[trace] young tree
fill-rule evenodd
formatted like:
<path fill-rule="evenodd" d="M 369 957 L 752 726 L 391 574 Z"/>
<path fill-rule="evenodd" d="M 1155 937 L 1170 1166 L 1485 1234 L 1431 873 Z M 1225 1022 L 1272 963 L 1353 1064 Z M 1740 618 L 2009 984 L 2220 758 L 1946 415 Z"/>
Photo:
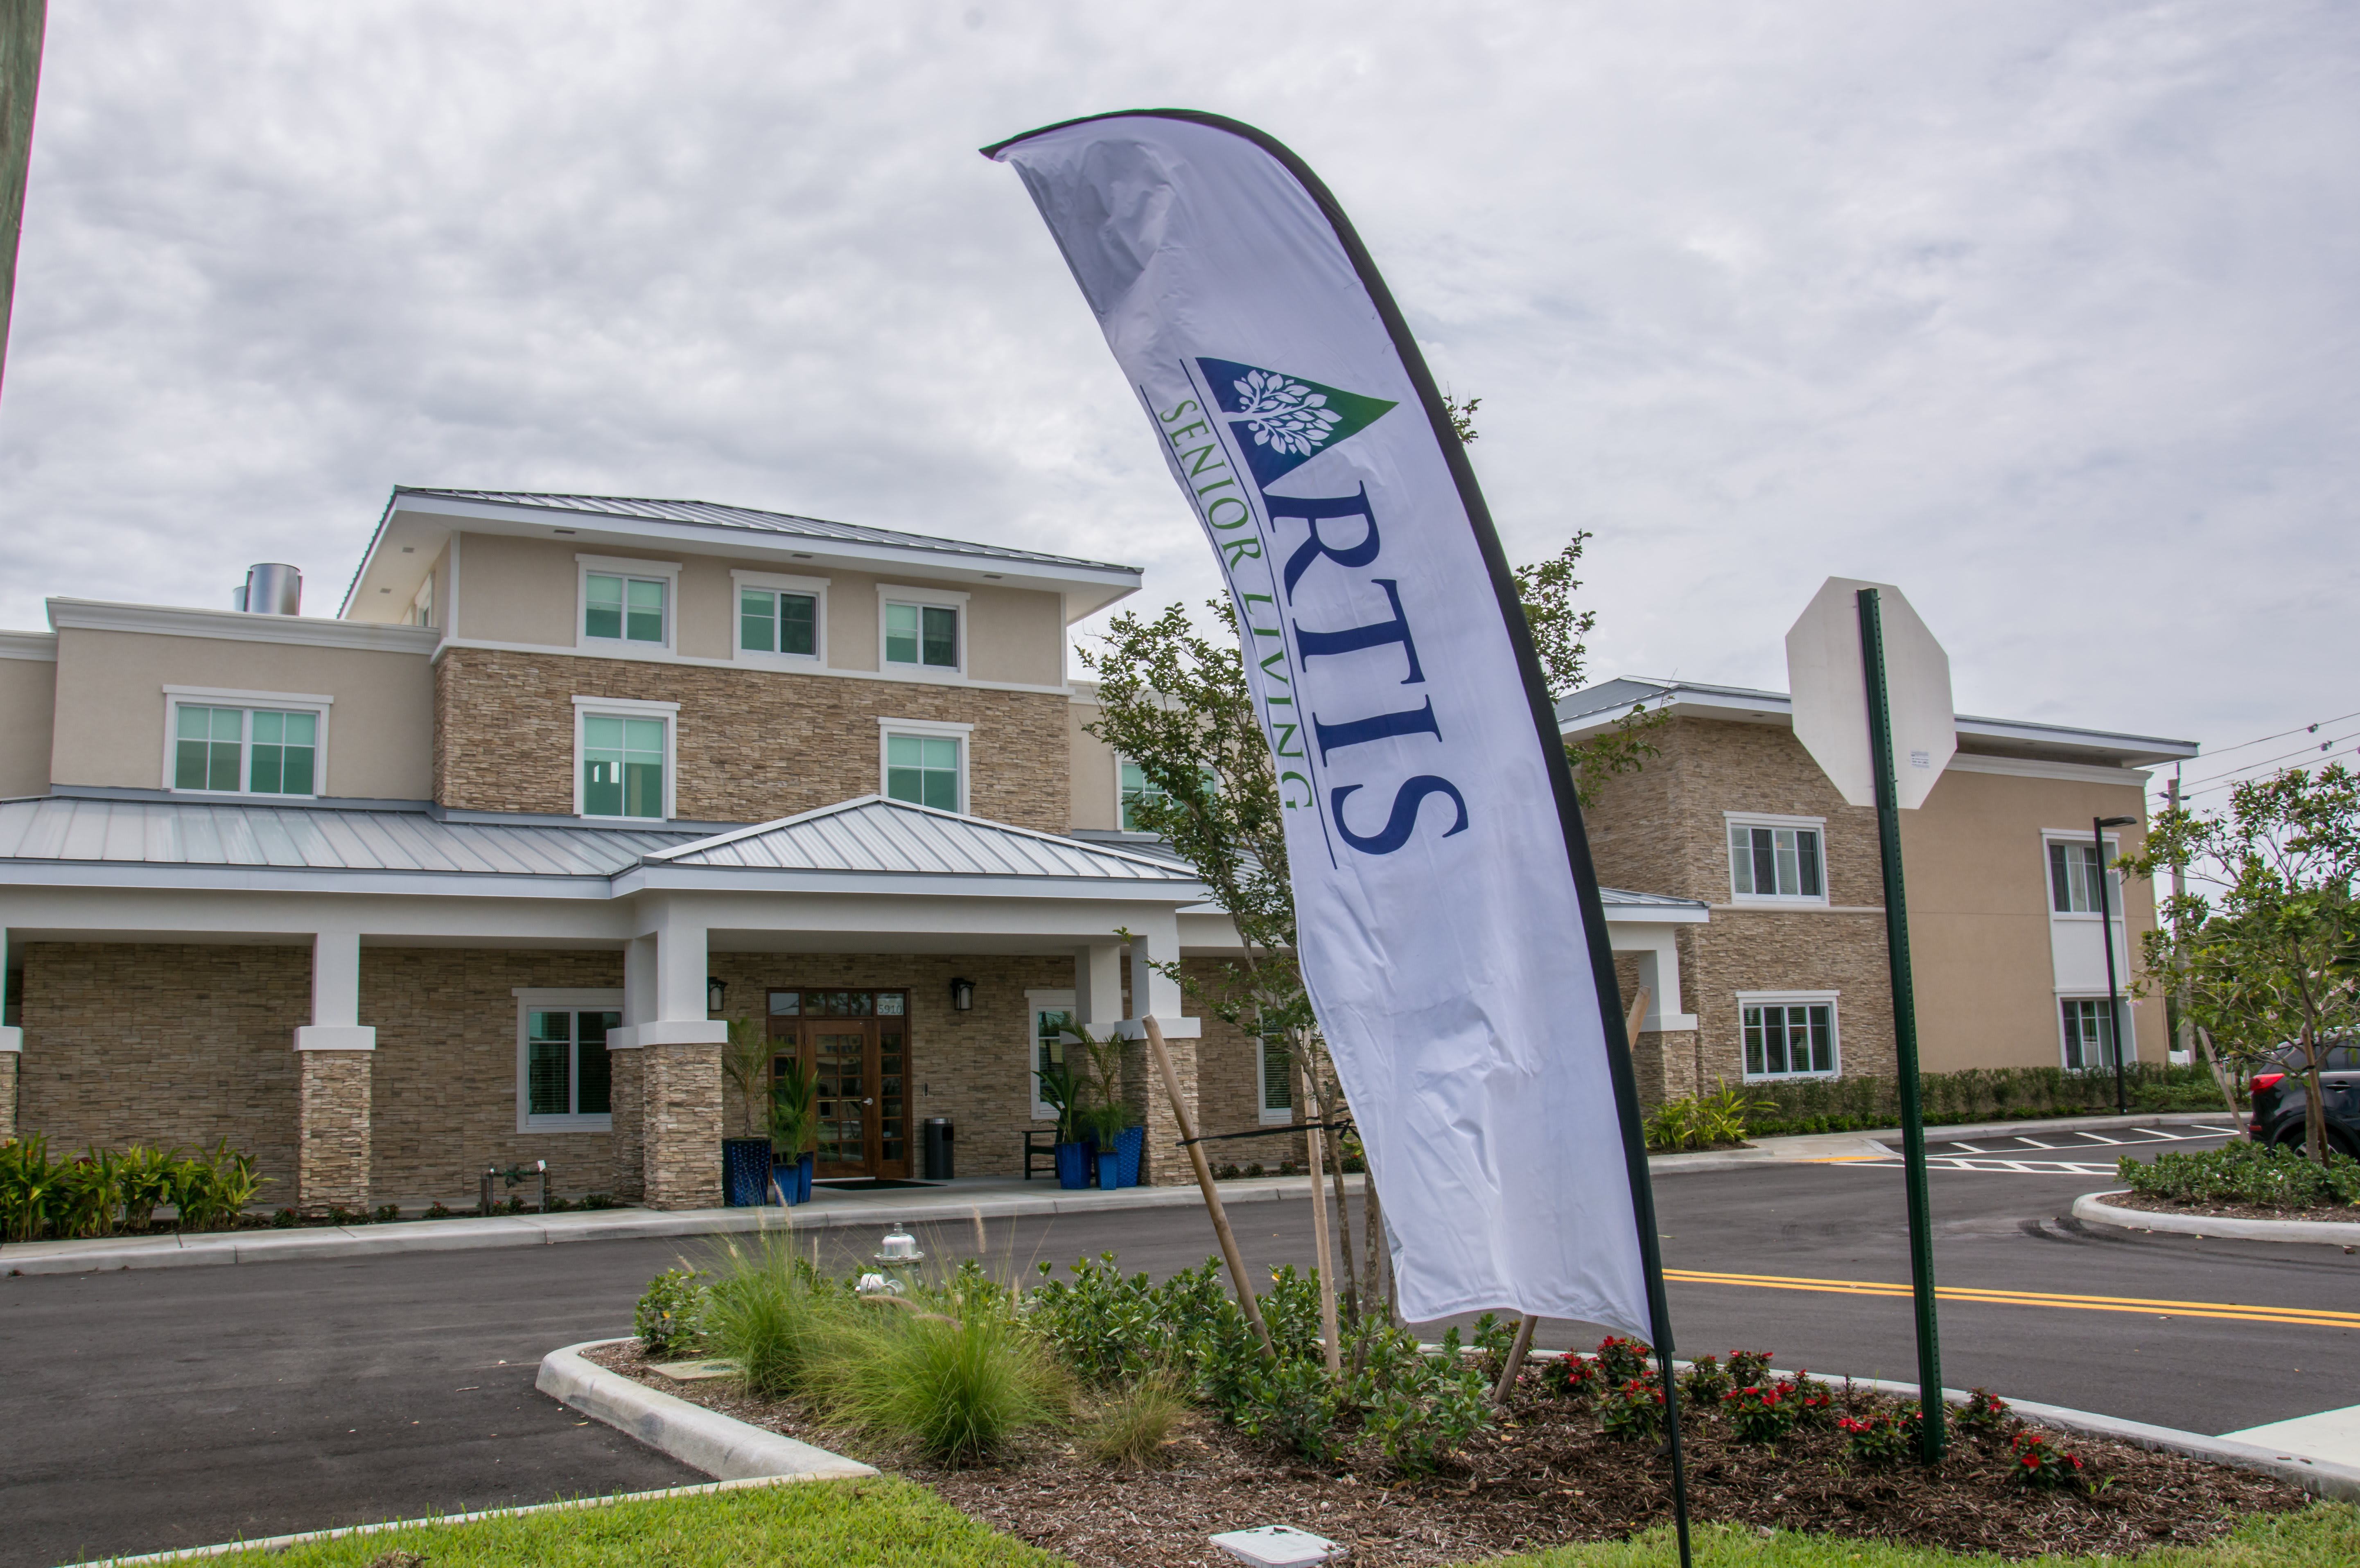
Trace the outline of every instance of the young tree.
<path fill-rule="evenodd" d="M 2234 785 L 2226 811 L 2198 815 L 2182 807 L 2169 808 L 2154 821 L 2140 855 L 2121 861 L 2126 873 L 2150 877 L 2176 867 L 2211 888 L 2165 898 L 2163 929 L 2143 935 L 2144 988 L 2183 986 L 2187 1009 L 2199 1029 L 2231 1055 L 2248 1062 L 2291 1044 L 2298 1047 L 2308 1086 L 2304 1136 L 2311 1157 L 2324 1164 L 2328 1149 L 2321 1074 L 2327 1048 L 2360 1030 L 2360 907 L 2355 907 L 2354 881 L 2360 873 L 2360 779 L 2337 762 L 2315 772 L 2294 770 Z"/>

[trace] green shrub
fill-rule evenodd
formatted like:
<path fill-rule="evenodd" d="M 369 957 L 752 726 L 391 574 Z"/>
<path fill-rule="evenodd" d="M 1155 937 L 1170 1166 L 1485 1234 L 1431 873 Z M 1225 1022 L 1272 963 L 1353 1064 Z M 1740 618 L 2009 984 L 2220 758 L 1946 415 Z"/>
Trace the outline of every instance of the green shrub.
<path fill-rule="evenodd" d="M 956 1321 L 868 1306 L 885 1320 L 869 1345 L 843 1345 L 855 1353 L 837 1365 L 828 1402 L 840 1414 L 876 1437 L 905 1443 L 929 1459 L 954 1467 L 989 1460 L 1021 1432 L 1060 1423 L 1070 1411 L 1070 1391 L 1065 1376 L 1045 1346 L 1011 1313 L 984 1308 Z"/>
<path fill-rule="evenodd" d="M 1490 1384 L 1480 1367 L 1466 1365 L 1447 1338 L 1445 1355 L 1419 1356 L 1412 1344 L 1407 1356 L 1371 1359 L 1372 1367 L 1382 1365 L 1381 1376 L 1363 1375 L 1352 1392 L 1363 1409 L 1363 1424 L 1389 1463 L 1406 1475 L 1432 1472 L 1443 1456 L 1491 1422 Z"/>
<path fill-rule="evenodd" d="M 1847 1436 L 1849 1455 L 1855 1464 L 1873 1468 L 1889 1466 L 1918 1454 L 1919 1417 L 1915 1406 L 1907 1406 L 1897 1415 L 1877 1412 L 1862 1419 L 1840 1418 L 1836 1425 Z"/>
<path fill-rule="evenodd" d="M 1729 1376 L 1715 1356 L 1709 1354 L 1696 1358 L 1689 1369 L 1680 1379 L 1680 1388 L 1684 1397 L 1699 1410 L 1716 1409 L 1732 1389 Z"/>
<path fill-rule="evenodd" d="M 705 1304 L 705 1290 L 695 1271 L 684 1267 L 666 1269 L 654 1278 L 637 1303 L 634 1317 L 635 1332 L 649 1356 L 669 1356 L 694 1343 L 702 1334 L 701 1322 Z"/>
<path fill-rule="evenodd" d="M 2360 1162 L 2332 1149 L 2324 1169 L 2291 1149 L 2240 1141 L 2210 1150 L 2165 1152 L 2150 1163 L 2127 1157 L 2118 1159 L 2117 1178 L 2141 1195 L 2186 1203 L 2231 1202 L 2274 1209 L 2295 1210 L 2360 1203 Z"/>
<path fill-rule="evenodd" d="M 1763 1383 L 1769 1378 L 1773 1352 L 1732 1350 L 1727 1366 L 1732 1387 L 1746 1387 Z"/>
<path fill-rule="evenodd" d="M 1731 1389 L 1722 1399 L 1722 1410 L 1740 1441 L 1763 1444 L 1775 1444 L 1792 1430 L 1799 1414 L 1799 1403 L 1786 1388 L 1775 1382 Z"/>
<path fill-rule="evenodd" d="M 46 1136 L 38 1135 L 0 1144 L 0 1239 L 21 1242 L 37 1239 L 46 1233 L 60 1203 L 61 1168 L 49 1159 Z"/>
<path fill-rule="evenodd" d="M 257 1175 L 252 1156 L 232 1149 L 224 1138 L 208 1151 L 175 1160 L 171 1167 L 172 1190 L 182 1229 L 208 1230 L 231 1227 L 270 1180 Z"/>
<path fill-rule="evenodd" d="M 1979 1436 L 1995 1435 L 2003 1430 L 2011 1418 L 2011 1412 L 2005 1402 L 1983 1388 L 1973 1388 L 1967 1403 L 1950 1413 L 1950 1421 L 1957 1430 Z"/>
<path fill-rule="evenodd" d="M 1716 1094 L 1666 1100 L 1648 1115 L 1645 1126 L 1646 1146 L 1651 1151 L 1661 1152 L 1733 1147 L 1743 1143 L 1748 1136 L 1748 1117 L 1776 1110 L 1773 1102 L 1755 1098 L 1743 1089 L 1732 1089 L 1723 1083 Z"/>
<path fill-rule="evenodd" d="M 173 1193 L 172 1169 L 181 1151 L 134 1146 L 123 1150 L 119 1170 L 126 1230 L 143 1235 L 152 1225 L 154 1208 L 171 1200 Z"/>
<path fill-rule="evenodd" d="M 1920 1074 L 1921 1101 L 1927 1124 L 1939 1125 L 2113 1112 L 2115 1107 L 2115 1079 L 2112 1071 L 2069 1072 L 2053 1067 L 1974 1069 Z M 1893 1080 L 1870 1076 L 1750 1083 L 1745 1088 L 1760 1108 L 1745 1119 L 1752 1137 L 1877 1129 L 1897 1126 L 1897 1088 Z M 2221 1108 L 2221 1097 L 2208 1067 L 2132 1062 L 2124 1070 L 2128 1104 L 2136 1111 Z"/>
<path fill-rule="evenodd" d="M 1652 1377 L 1629 1379 L 1603 1397 L 1601 1402 L 1602 1430 L 1607 1437 L 1622 1443 L 1657 1439 L 1662 1433 L 1665 1397 Z"/>
<path fill-rule="evenodd" d="M 1604 1385 L 1598 1360 L 1568 1350 L 1560 1356 L 1551 1358 L 1543 1367 L 1543 1381 L 1554 1393 L 1581 1404 L 1588 1404 Z"/>
<path fill-rule="evenodd" d="M 1611 1387 L 1619 1388 L 1631 1380 L 1647 1376 L 1653 1353 L 1652 1347 L 1635 1338 L 1610 1335 L 1600 1342 L 1597 1352 L 1601 1372 Z"/>
<path fill-rule="evenodd" d="M 2036 1432 L 2019 1431 L 2013 1439 L 2011 1474 L 2017 1482 L 2038 1489 L 2087 1489 L 2091 1484 L 2084 1464 L 2078 1455 L 2058 1447 Z"/>
<path fill-rule="evenodd" d="M 1345 1393 L 1328 1375 L 1323 1359 L 1282 1358 L 1253 1367 L 1245 1373 L 1243 1393 L 1232 1419 L 1249 1435 L 1286 1447 L 1314 1465 L 1325 1465 L 1332 1460 L 1343 1439 L 1337 1427 L 1346 1407 Z"/>

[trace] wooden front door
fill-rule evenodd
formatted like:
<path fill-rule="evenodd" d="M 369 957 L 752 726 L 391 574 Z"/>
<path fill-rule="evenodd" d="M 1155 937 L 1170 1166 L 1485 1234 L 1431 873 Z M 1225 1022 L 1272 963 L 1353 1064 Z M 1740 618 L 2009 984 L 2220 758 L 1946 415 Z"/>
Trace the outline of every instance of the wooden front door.
<path fill-rule="evenodd" d="M 796 993 L 774 993 L 770 1033 L 777 1046 L 774 1077 L 792 1060 L 815 1072 L 816 1178 L 878 1177 L 906 1178 L 910 1171 L 907 1028 L 899 993 L 851 993 L 864 1003 L 859 1016 L 783 1016 L 775 1010 L 781 996 L 798 996 Z M 807 993 L 815 1004 L 846 996 L 846 993 Z M 889 997 L 893 1013 L 876 1017 L 878 1001 Z"/>

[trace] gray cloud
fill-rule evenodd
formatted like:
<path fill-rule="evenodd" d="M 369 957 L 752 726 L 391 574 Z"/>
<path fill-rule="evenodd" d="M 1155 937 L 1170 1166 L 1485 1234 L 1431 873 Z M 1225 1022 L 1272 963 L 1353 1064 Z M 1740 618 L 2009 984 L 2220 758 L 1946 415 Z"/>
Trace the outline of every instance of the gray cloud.
<path fill-rule="evenodd" d="M 93 0 L 53 14 L 0 432 L 0 625 L 38 626 L 45 593 L 219 604 L 246 561 L 295 561 L 327 607 L 394 482 L 696 496 L 1127 561 L 1151 568 L 1150 600 L 1206 597 L 1212 566 L 1062 265 L 1013 178 L 972 149 L 1028 126 L 1108 107 L 1184 103 L 1261 123 L 1319 167 L 1361 225 L 1443 379 L 1485 399 L 1477 463 L 1514 556 L 1535 557 L 1590 527 L 1598 668 L 1779 685 L 1783 630 L 1826 574 L 1897 581 L 1950 648 L 1962 707 L 2231 742 L 2359 706 L 2342 648 L 2354 593 L 2360 269 L 2360 18 L 2334 5 L 136 5 Z"/>

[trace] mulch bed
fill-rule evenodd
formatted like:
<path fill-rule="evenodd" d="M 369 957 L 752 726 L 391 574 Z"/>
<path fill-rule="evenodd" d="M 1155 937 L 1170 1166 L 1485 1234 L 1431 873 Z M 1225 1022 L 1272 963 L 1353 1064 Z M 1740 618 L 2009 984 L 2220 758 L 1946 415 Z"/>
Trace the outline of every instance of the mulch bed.
<path fill-rule="evenodd" d="M 2216 1218 L 2281 1220 L 2320 1220 L 2360 1225 L 2360 1205 L 2344 1204 L 2284 1209 L 2228 1201 L 2185 1201 L 2127 1192 L 2105 1193 L 2103 1200 L 2110 1207 Z"/>
<path fill-rule="evenodd" d="M 793 1402 L 749 1399 L 727 1380 L 678 1383 L 648 1371 L 635 1341 L 591 1354 L 601 1365 L 732 1417 L 877 1464 L 930 1486 L 967 1514 L 1088 1568 L 1228 1564 L 1205 1539 L 1224 1530 L 1281 1522 L 1347 1543 L 1357 1564 L 1439 1565 L 1583 1541 L 1619 1539 L 1672 1519 L 1669 1465 L 1654 1443 L 1621 1443 L 1603 1438 L 1592 1413 L 1545 1393 L 1530 1373 L 1504 1419 L 1428 1477 L 1398 1479 L 1357 1456 L 1331 1468 L 1310 1468 L 1209 1417 L 1191 1417 L 1165 1445 L 1163 1468 L 1128 1472 L 1092 1465 L 1056 1439 L 1030 1439 L 993 1465 L 952 1472 L 888 1454 L 815 1422 Z M 1911 1464 L 1853 1473 L 1840 1432 L 1797 1431 L 1774 1449 L 1734 1443 L 1718 1419 L 1693 1417 L 1683 1424 L 1693 1519 L 1879 1539 L 2023 1559 L 2049 1552 L 2123 1554 L 2167 1543 L 2194 1544 L 2224 1533 L 2243 1513 L 2300 1509 L 2310 1499 L 2299 1489 L 2260 1475 L 2070 1434 L 2058 1435 L 2105 1485 L 2093 1495 L 2034 1491 L 2010 1479 L 2005 1440 L 1955 1436 L 1951 1454 L 1932 1473 Z M 1840 1387 L 1838 1403 L 1855 1415 L 1896 1408 L 1892 1399 Z"/>

